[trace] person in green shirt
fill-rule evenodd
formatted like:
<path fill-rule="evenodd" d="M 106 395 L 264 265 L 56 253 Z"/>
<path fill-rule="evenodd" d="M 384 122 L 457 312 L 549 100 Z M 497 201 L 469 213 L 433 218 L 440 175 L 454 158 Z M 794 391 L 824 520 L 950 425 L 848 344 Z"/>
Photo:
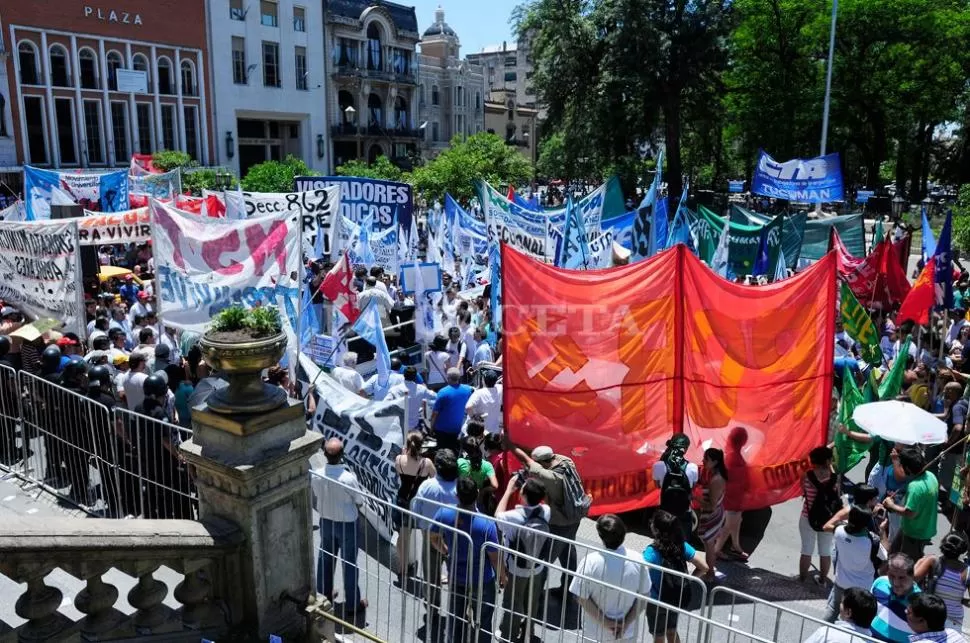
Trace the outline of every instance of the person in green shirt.
<path fill-rule="evenodd" d="M 935 474 L 925 470 L 925 460 L 921 451 L 914 446 L 892 451 L 893 462 L 901 466 L 905 475 L 909 478 L 904 505 L 897 504 L 893 497 L 887 497 L 883 504 L 888 511 L 901 515 L 901 526 L 891 545 L 892 553 L 904 552 L 915 560 L 922 558 L 926 544 L 937 534 L 937 508 L 939 484 Z"/>
<path fill-rule="evenodd" d="M 458 459 L 459 477 L 467 477 L 473 480 L 479 489 L 489 486 L 494 489 L 499 487 L 492 463 L 483 458 L 480 444 L 474 437 L 466 437 L 462 442 L 463 457 Z"/>

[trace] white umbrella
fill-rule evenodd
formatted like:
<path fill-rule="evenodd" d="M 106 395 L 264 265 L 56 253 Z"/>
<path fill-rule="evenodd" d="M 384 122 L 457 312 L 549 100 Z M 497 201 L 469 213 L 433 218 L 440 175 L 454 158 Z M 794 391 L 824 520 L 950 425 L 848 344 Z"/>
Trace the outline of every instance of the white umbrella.
<path fill-rule="evenodd" d="M 888 441 L 909 445 L 916 444 L 932 445 L 945 443 L 947 436 L 947 427 L 945 423 L 926 411 L 909 402 L 897 401 L 881 401 L 859 405 L 853 412 L 853 419 L 857 425 L 871 434 Z"/>

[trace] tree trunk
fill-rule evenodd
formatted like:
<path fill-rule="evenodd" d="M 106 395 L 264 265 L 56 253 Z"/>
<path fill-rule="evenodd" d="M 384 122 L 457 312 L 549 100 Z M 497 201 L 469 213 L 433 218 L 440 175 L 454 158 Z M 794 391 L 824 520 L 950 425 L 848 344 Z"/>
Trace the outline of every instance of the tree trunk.
<path fill-rule="evenodd" d="M 909 171 L 911 201 L 915 203 L 922 199 L 924 195 L 921 192 L 920 181 L 923 156 L 924 136 L 925 124 L 921 122 L 917 126 L 914 138 L 914 147 L 910 150 L 911 164 Z"/>
<path fill-rule="evenodd" d="M 681 104 L 679 89 L 670 91 L 667 99 L 664 103 L 664 112 L 666 143 L 666 155 L 667 168 L 666 173 L 667 195 L 677 199 L 682 191 L 682 166 L 680 140 L 681 136 L 681 128 L 680 115 Z"/>
<path fill-rule="evenodd" d="M 897 156 L 897 160 L 895 178 L 897 194 L 907 196 L 906 185 L 906 173 L 909 145 L 909 132 L 904 132 L 898 137 Z"/>

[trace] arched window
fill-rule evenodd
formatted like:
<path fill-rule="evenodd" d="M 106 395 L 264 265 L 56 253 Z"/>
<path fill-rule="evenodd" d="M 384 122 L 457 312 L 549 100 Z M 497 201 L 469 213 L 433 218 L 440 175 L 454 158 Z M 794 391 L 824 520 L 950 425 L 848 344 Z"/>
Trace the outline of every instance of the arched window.
<path fill-rule="evenodd" d="M 146 75 L 146 89 L 150 92 L 152 88 L 152 80 L 149 71 L 148 57 L 143 54 L 138 53 L 133 56 L 133 69 L 137 71 L 143 71 Z"/>
<path fill-rule="evenodd" d="M 372 21 L 367 28 L 367 69 L 377 71 L 383 70 L 383 57 L 381 33 L 380 27 Z"/>
<path fill-rule="evenodd" d="M 340 90 L 338 93 L 338 104 L 341 114 L 342 122 L 346 124 L 353 124 L 354 120 L 353 113 L 348 113 L 347 110 L 348 107 L 356 109 L 354 98 L 351 92 L 344 90 Z"/>
<path fill-rule="evenodd" d="M 28 41 L 22 41 L 18 47 L 18 51 L 20 70 L 20 84 L 35 85 L 41 84 L 41 76 L 40 78 L 37 50 L 34 44 Z"/>
<path fill-rule="evenodd" d="M 516 126 L 514 122 L 508 122 L 506 125 L 506 142 L 514 142 L 516 135 Z"/>
<path fill-rule="evenodd" d="M 71 83 L 70 66 L 66 49 L 59 44 L 51 45 L 49 54 L 50 62 L 51 83 L 53 86 L 66 87 L 70 87 Z"/>
<path fill-rule="evenodd" d="M 380 156 L 384 155 L 384 151 L 381 146 L 377 144 L 373 144 L 369 149 L 368 154 L 368 163 L 371 164 L 375 163 Z"/>
<path fill-rule="evenodd" d="M 403 97 L 399 96 L 395 99 L 394 114 L 394 124 L 397 129 L 406 129 L 408 126 L 408 119 L 407 102 Z"/>
<path fill-rule="evenodd" d="M 370 94 L 368 98 L 368 110 L 369 112 L 368 127 L 384 127 L 383 116 L 383 104 L 381 98 L 375 94 Z"/>
<path fill-rule="evenodd" d="M 117 90 L 117 70 L 123 67 L 123 60 L 121 54 L 116 51 L 109 51 L 106 56 L 107 77 L 108 88 L 113 91 Z"/>
<path fill-rule="evenodd" d="M 432 105 L 435 106 L 439 105 L 439 101 L 440 99 L 439 94 L 439 90 L 437 85 L 432 85 L 432 95 L 431 99 L 432 101 Z"/>
<path fill-rule="evenodd" d="M 94 51 L 89 48 L 83 48 L 78 51 L 79 78 L 82 89 L 98 89 L 98 62 Z"/>
<path fill-rule="evenodd" d="M 195 79 L 195 68 L 191 61 L 183 60 L 181 63 L 181 72 L 182 94 L 189 96 L 194 96 L 198 95 L 196 82 Z"/>
<path fill-rule="evenodd" d="M 171 95 L 175 93 L 173 85 L 172 64 L 168 57 L 162 56 L 157 59 L 157 67 L 158 89 L 160 94 Z"/>

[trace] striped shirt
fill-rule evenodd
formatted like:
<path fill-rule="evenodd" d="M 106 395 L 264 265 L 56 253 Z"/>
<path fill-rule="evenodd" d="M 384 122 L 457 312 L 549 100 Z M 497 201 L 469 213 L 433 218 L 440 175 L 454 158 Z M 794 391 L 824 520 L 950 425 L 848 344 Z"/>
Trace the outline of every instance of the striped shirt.
<path fill-rule="evenodd" d="M 965 569 L 955 570 L 944 566 L 941 573 L 936 581 L 936 585 L 933 592 L 943 600 L 947 608 L 947 619 L 958 625 L 962 625 L 964 616 L 964 609 L 961 602 L 966 592 L 967 584 L 963 579 Z"/>
<path fill-rule="evenodd" d="M 952 629 L 947 629 L 943 631 L 933 632 L 928 632 L 920 634 L 913 634 L 908 638 L 911 643 L 923 642 L 940 643 L 967 643 L 967 639 L 963 635 Z"/>
<path fill-rule="evenodd" d="M 906 610 L 912 597 L 922 591 L 914 584 L 908 595 L 900 597 L 893 594 L 888 576 L 881 576 L 874 581 L 871 590 L 877 602 L 877 613 L 871 624 L 872 631 L 878 638 L 895 643 L 908 643 L 913 632 L 907 623 Z"/>

